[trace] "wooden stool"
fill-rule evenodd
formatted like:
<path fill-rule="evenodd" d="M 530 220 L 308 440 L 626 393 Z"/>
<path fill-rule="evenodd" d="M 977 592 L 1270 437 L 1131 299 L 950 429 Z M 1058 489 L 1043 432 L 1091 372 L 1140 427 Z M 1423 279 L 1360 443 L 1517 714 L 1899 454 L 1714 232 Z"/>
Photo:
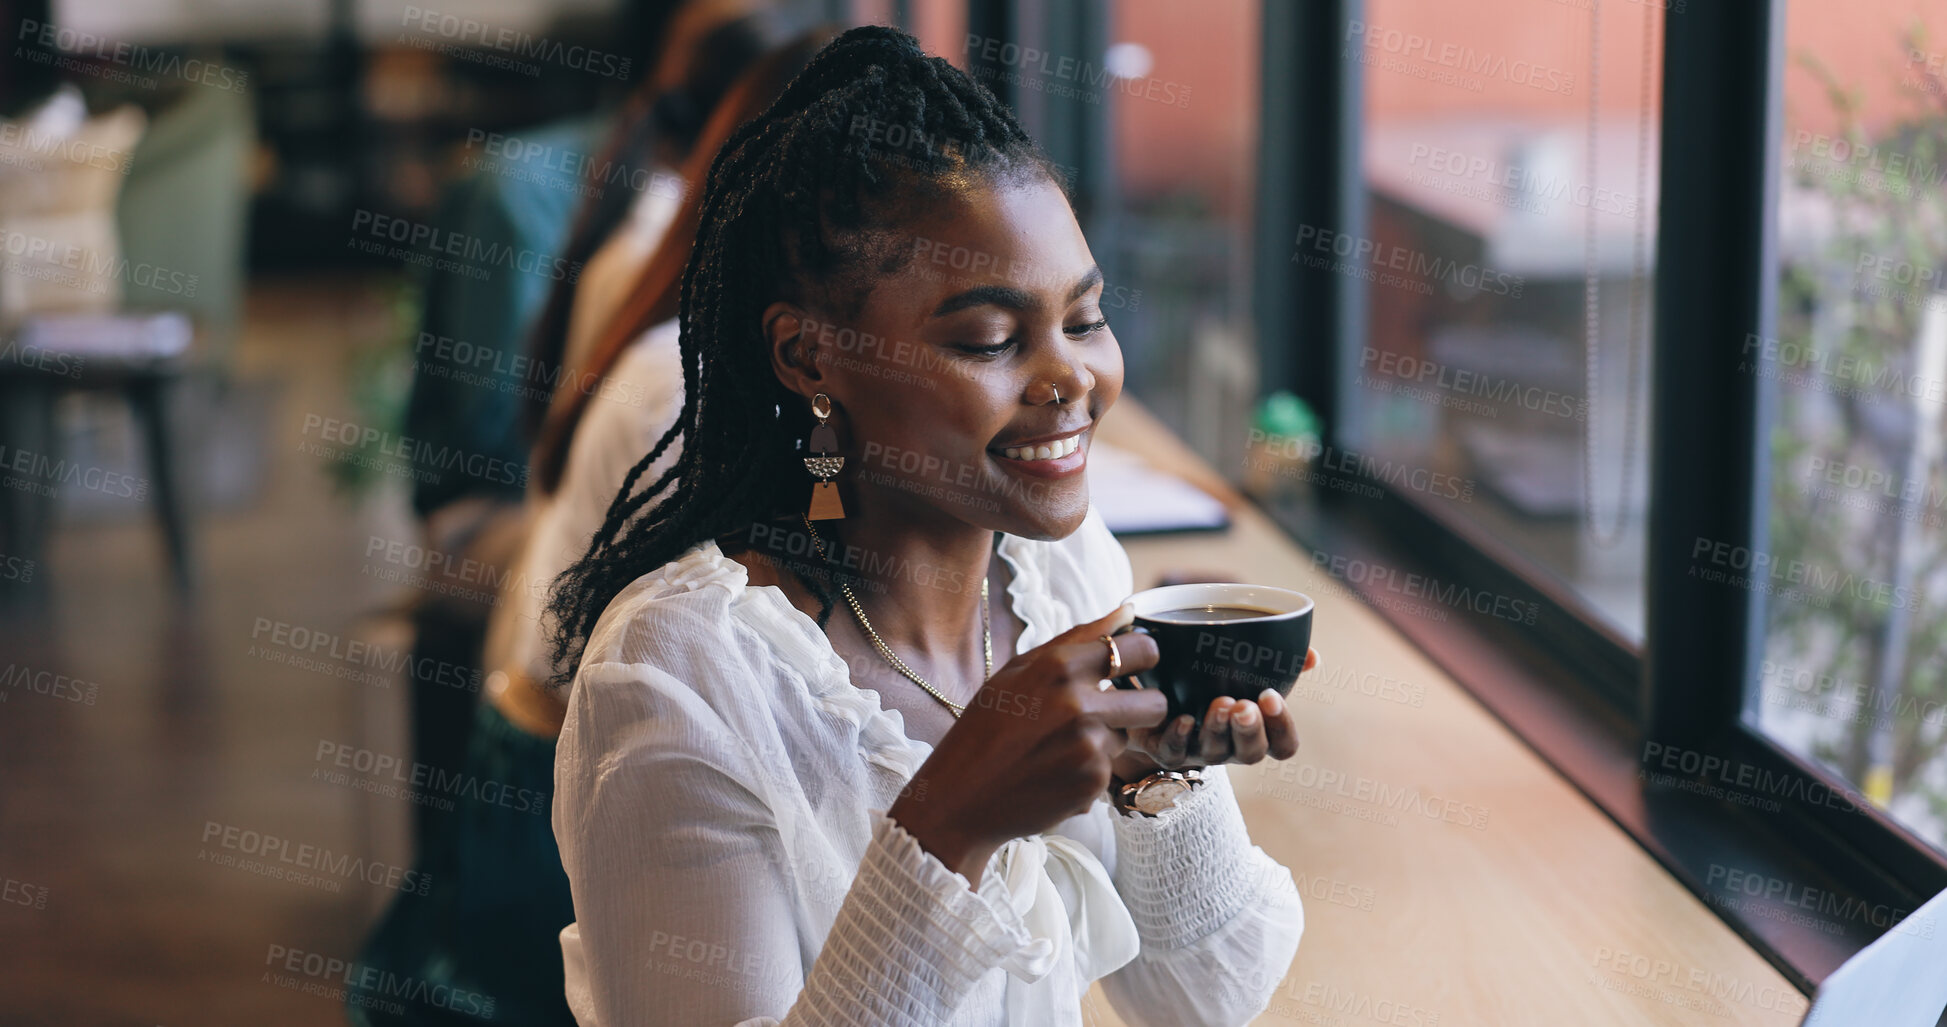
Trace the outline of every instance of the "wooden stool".
<path fill-rule="evenodd" d="M 130 405 L 147 450 L 152 492 L 151 500 L 162 531 L 172 579 L 180 593 L 192 591 L 195 579 L 190 526 L 180 480 L 169 415 L 170 393 L 186 372 L 193 329 L 185 314 L 169 312 L 154 314 L 45 314 L 28 317 L 0 340 L 0 487 L 0 543 L 7 555 L 43 563 L 56 483 L 40 480 L 50 469 L 63 470 L 53 413 L 55 401 L 64 391 L 119 391 Z M 44 570 L 34 575 L 35 590 L 47 580 Z"/>

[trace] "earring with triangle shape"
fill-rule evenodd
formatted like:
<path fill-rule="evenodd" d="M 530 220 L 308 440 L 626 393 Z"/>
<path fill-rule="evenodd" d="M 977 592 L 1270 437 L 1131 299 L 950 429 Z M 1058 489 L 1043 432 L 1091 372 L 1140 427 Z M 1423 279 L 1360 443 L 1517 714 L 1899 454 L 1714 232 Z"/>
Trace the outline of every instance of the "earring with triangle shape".
<path fill-rule="evenodd" d="M 831 480 L 842 469 L 845 458 L 837 453 L 836 434 L 827 421 L 832 413 L 831 399 L 826 395 L 818 392 L 812 401 L 812 412 L 818 422 L 809 435 L 807 450 L 811 455 L 803 457 L 808 471 L 817 480 L 814 484 L 807 515 L 813 521 L 843 519 L 846 515 L 836 484 Z"/>

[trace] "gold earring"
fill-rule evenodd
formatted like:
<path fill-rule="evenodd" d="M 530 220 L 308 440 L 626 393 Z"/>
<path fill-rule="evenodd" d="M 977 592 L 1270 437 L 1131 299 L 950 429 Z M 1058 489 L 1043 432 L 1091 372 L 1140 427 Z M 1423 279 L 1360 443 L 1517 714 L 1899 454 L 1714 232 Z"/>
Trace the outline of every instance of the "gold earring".
<path fill-rule="evenodd" d="M 811 520 L 826 520 L 843 519 L 846 515 L 837 487 L 830 479 L 842 469 L 845 458 L 837 453 L 835 431 L 827 424 L 833 409 L 828 395 L 819 393 L 813 398 L 811 412 L 818 422 L 809 435 L 807 450 L 814 454 L 803 457 L 808 472 L 819 480 L 814 483 L 807 516 Z"/>

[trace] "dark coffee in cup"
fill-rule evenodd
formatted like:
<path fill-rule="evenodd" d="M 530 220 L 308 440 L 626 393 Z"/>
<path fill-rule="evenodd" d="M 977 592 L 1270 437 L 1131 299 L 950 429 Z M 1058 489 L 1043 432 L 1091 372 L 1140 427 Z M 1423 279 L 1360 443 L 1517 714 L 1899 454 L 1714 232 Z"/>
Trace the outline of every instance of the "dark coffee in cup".
<path fill-rule="evenodd" d="M 1216 606 L 1202 606 L 1162 612 L 1155 615 L 1156 620 L 1171 622 L 1212 623 L 1261 617 L 1274 614 L 1279 611 L 1253 607 L 1220 605 Z"/>
<path fill-rule="evenodd" d="M 1162 691 L 1168 699 L 1170 718 L 1186 713 L 1199 719 L 1212 701 L 1221 696 L 1254 700 L 1267 688 L 1287 695 L 1303 668 L 1310 641 L 1313 603 L 1309 597 L 1286 589 L 1238 583 L 1195 583 L 1154 588 L 1133 596 L 1136 617 L 1132 629 L 1149 634 L 1158 645 L 1158 666 L 1133 676 L 1133 685 Z M 1126 678 L 1117 685 L 1132 685 Z"/>

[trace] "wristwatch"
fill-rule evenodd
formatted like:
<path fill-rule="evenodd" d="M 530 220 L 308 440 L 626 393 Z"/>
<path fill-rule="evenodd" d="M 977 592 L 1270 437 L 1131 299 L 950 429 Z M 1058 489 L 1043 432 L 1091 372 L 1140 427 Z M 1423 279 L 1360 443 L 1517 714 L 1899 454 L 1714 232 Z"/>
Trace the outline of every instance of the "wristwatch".
<path fill-rule="evenodd" d="M 1111 804 L 1121 813 L 1155 817 L 1164 811 L 1175 807 L 1181 797 L 1202 786 L 1205 782 L 1197 768 L 1182 771 L 1158 770 L 1144 777 L 1111 790 Z"/>

